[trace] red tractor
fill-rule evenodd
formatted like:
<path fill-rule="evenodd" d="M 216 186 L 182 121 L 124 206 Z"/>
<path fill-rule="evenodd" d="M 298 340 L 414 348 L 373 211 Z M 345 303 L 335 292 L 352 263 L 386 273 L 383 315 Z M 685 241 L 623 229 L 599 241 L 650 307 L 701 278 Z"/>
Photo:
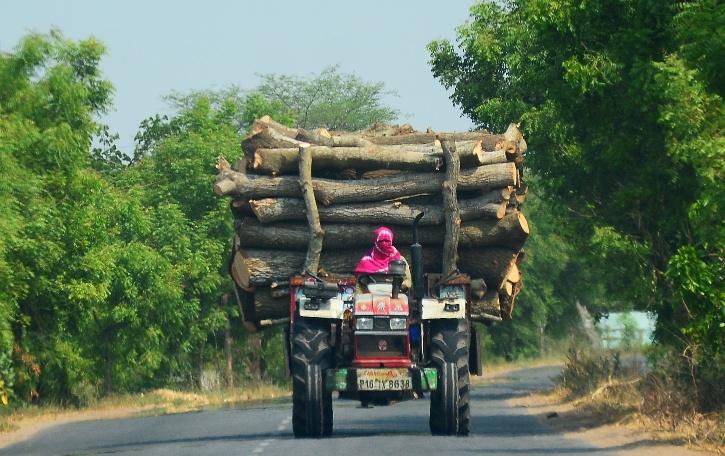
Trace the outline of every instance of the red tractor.
<path fill-rule="evenodd" d="M 412 288 L 405 293 L 402 287 L 405 266 L 403 262 L 391 262 L 388 273 L 354 277 L 320 278 L 311 273 L 290 278 L 290 325 L 286 330 L 286 352 L 289 369 L 293 378 L 293 430 L 296 437 L 322 437 L 331 435 L 333 427 L 332 393 L 338 390 L 340 397 L 359 400 L 363 404 L 387 405 L 401 400 L 421 398 L 430 393 L 430 430 L 435 435 L 468 435 L 471 429 L 469 398 L 469 374 L 481 374 L 475 329 L 470 323 L 470 276 L 456 272 L 447 277 L 422 271 L 422 248 L 418 241 L 417 224 L 423 214 L 419 214 L 413 226 L 415 242 L 411 247 Z"/>

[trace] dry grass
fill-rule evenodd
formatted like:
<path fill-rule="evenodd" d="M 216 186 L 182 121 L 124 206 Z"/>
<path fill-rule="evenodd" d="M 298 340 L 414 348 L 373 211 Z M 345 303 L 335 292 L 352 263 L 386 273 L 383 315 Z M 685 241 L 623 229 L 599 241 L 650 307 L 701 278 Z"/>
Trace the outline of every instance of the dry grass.
<path fill-rule="evenodd" d="M 237 407 L 258 402 L 289 397 L 291 393 L 288 388 L 271 385 L 249 385 L 243 387 L 206 392 L 159 389 L 144 393 L 134 394 L 115 395 L 104 398 L 86 407 L 72 408 L 54 405 L 28 406 L 4 412 L 0 408 L 0 434 L 26 431 L 61 422 L 78 421 L 96 419 L 108 419 L 134 416 L 179 413 L 219 407 Z"/>
<path fill-rule="evenodd" d="M 564 401 L 569 400 L 574 407 L 585 415 L 602 424 L 637 424 L 661 440 L 684 442 L 695 448 L 722 455 L 725 447 L 725 415 L 722 411 L 708 414 L 699 413 L 692 404 L 692 399 L 668 380 L 667 371 L 648 372 L 642 368 L 634 369 L 627 363 L 627 359 L 620 361 L 619 356 L 611 353 L 594 353 L 570 352 L 556 390 L 551 393 L 552 397 Z"/>

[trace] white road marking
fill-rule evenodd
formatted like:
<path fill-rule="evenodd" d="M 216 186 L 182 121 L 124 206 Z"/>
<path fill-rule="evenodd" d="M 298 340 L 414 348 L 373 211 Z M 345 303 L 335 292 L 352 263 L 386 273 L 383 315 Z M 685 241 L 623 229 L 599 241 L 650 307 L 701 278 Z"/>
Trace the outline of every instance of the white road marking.
<path fill-rule="evenodd" d="M 273 443 L 275 440 L 274 438 L 270 438 L 262 441 L 252 450 L 251 454 L 260 454 L 264 451 L 266 447 Z M 291 421 L 291 417 L 286 417 L 280 424 L 277 428 L 278 433 L 282 433 L 288 426 Z"/>

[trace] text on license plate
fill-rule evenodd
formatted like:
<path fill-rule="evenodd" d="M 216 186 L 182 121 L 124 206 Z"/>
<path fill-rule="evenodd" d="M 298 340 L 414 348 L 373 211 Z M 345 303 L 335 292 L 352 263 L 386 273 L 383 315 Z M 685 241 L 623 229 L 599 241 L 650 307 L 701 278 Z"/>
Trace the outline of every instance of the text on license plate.
<path fill-rule="evenodd" d="M 407 390 L 412 389 L 412 382 L 407 369 L 357 369 L 358 390 L 386 391 L 387 390 Z"/>

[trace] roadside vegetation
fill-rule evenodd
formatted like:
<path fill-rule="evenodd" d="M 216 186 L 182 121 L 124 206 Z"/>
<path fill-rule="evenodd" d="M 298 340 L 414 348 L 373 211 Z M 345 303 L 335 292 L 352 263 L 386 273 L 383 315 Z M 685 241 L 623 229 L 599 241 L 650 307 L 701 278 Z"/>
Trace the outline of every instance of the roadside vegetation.
<path fill-rule="evenodd" d="M 550 395 L 551 400 L 570 401 L 579 412 L 589 416 L 591 422 L 599 425 L 613 423 L 638 425 L 663 440 L 679 441 L 704 450 L 720 453 L 725 446 L 725 416 L 722 405 L 722 395 L 713 395 L 707 399 L 715 403 L 710 412 L 703 412 L 696 393 L 689 393 L 699 385 L 692 379 L 691 373 L 674 371 L 672 359 L 679 355 L 653 348 L 648 354 L 649 361 L 640 353 L 635 352 L 623 354 L 613 351 L 598 352 L 572 348 L 567 355 L 556 389 Z"/>
<path fill-rule="evenodd" d="M 722 222 L 725 199 L 725 107 L 723 100 L 725 5 L 715 0 L 664 2 L 654 0 L 573 2 L 567 1 L 512 0 L 501 2 L 482 2 L 472 6 L 470 20 L 458 28 L 456 43 L 440 39 L 429 44 L 433 73 L 452 93 L 451 100 L 479 125 L 497 132 L 516 118 L 530 141 L 527 162 L 538 179 L 536 187 L 548 211 L 538 217 L 550 220 L 555 239 L 561 239 L 563 246 L 551 252 L 553 262 L 524 262 L 524 279 L 547 273 L 562 303 L 563 318 L 576 319 L 570 308 L 578 300 L 596 314 L 612 310 L 640 309 L 656 314 L 655 349 L 650 357 L 656 370 L 643 385 L 660 385 L 644 405 L 655 407 L 672 422 L 692 416 L 714 417 L 723 412 L 723 388 L 725 381 L 725 227 Z M 515 315 L 537 321 L 548 326 L 557 320 L 557 312 L 550 309 L 544 319 L 522 303 L 534 303 L 535 299 L 523 300 Z M 586 363 L 576 362 L 575 367 L 595 367 L 608 377 L 605 358 Z M 508 336 L 513 342 L 524 336 L 517 323 Z M 537 280 L 533 287 L 527 281 L 523 292 L 541 287 L 547 282 Z M 595 372 L 584 369 L 581 381 Z M 537 239 L 547 244 L 551 239 L 545 235 Z M 532 226 L 548 227 L 534 219 Z M 492 332 L 507 331 L 503 325 Z"/>

